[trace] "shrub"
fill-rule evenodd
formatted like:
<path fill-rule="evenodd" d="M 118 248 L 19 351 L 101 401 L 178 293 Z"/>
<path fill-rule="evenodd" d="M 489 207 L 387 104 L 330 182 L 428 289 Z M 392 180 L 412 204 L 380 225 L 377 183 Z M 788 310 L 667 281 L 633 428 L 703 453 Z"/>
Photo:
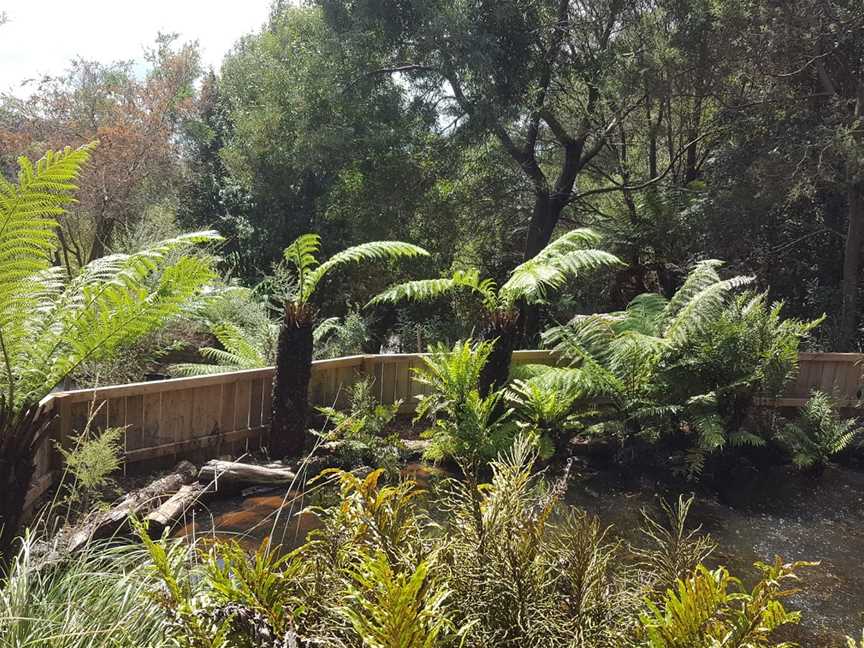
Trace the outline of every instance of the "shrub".
<path fill-rule="evenodd" d="M 531 382 L 601 404 L 607 420 L 619 420 L 626 439 L 636 437 L 654 444 L 667 439 L 672 445 L 672 468 L 694 478 L 702 472 L 707 458 L 729 447 L 764 444 L 765 439 L 743 428 L 746 415 L 756 395 L 777 395 L 796 369 L 799 343 L 821 320 L 806 322 L 781 318 L 782 304 L 767 305 L 763 294 L 746 294 L 735 297 L 733 292 L 753 280 L 744 276 L 724 280 L 718 275 L 719 261 L 703 261 L 695 266 L 680 289 L 669 300 L 658 294 L 642 294 L 633 299 L 625 310 L 618 313 L 578 316 L 565 325 L 553 327 L 544 334 L 544 341 L 572 365 L 564 368 L 551 368 Z"/>
<path fill-rule="evenodd" d="M 472 347 L 470 340 L 457 343 L 451 351 L 442 345 L 433 347 L 423 366 L 414 370 L 419 382 L 428 386 L 432 392 L 421 397 L 416 416 L 417 421 L 425 416 L 431 420 L 432 426 L 425 435 L 432 439 L 426 457 L 435 461 L 454 459 L 466 473 L 473 475 L 513 442 L 514 427 L 510 421 L 512 410 L 506 406 L 503 390 L 492 392 L 484 397 L 479 390 L 480 375 L 492 349 L 492 342 L 481 342 Z"/>
<path fill-rule="evenodd" d="M 824 392 L 816 390 L 801 410 L 797 421 L 787 422 L 776 436 L 777 441 L 788 450 L 795 465 L 802 470 L 818 470 L 828 464 L 834 456 L 845 450 L 862 432 L 855 419 L 841 419 L 837 413 L 835 403 L 831 397 Z"/>
<path fill-rule="evenodd" d="M 520 431 L 538 447 L 541 458 L 548 459 L 556 453 L 563 453 L 566 449 L 566 444 L 572 437 L 575 432 L 586 429 L 583 419 L 593 414 L 585 409 L 577 395 L 571 392 L 555 390 L 528 381 L 516 380 L 512 382 L 507 396 L 513 407 L 516 424 Z"/>
<path fill-rule="evenodd" d="M 403 446 L 397 433 L 392 432 L 388 428 L 397 414 L 402 402 L 398 401 L 390 405 L 379 404 L 373 392 L 374 380 L 367 378 L 355 382 L 350 388 L 350 407 L 347 413 L 328 407 L 317 407 L 318 411 L 328 418 L 334 427 L 321 435 L 326 441 L 335 443 L 337 455 L 345 467 L 364 465 L 375 467 L 384 467 L 389 474 L 398 476 L 399 470 L 400 451 Z"/>
<path fill-rule="evenodd" d="M 94 433 L 91 428 L 97 412 L 91 412 L 84 430 L 78 434 L 71 437 L 71 449 L 65 449 L 58 445 L 58 449 L 63 457 L 66 471 L 71 478 L 71 482 L 64 479 L 69 504 L 78 503 L 82 511 L 88 511 L 104 492 L 109 487 L 114 483 L 111 477 L 121 466 L 121 457 L 125 432 L 125 428 L 108 428 Z"/>
<path fill-rule="evenodd" d="M 788 585 L 798 580 L 797 570 L 813 564 L 802 562 L 784 564 L 778 557 L 773 564 L 756 563 L 762 577 L 750 592 L 746 590 L 738 579 L 731 576 L 726 568 L 720 567 L 713 571 L 700 564 L 689 577 L 677 581 L 674 588 L 667 590 L 659 606 L 647 600 L 648 612 L 642 615 L 642 624 L 649 648 L 711 648 L 722 645 L 746 648 L 757 648 L 761 646 L 792 646 L 788 644 L 778 644 L 770 638 L 774 630 L 783 625 L 799 623 L 801 613 L 787 611 L 781 602 L 798 591 Z"/>

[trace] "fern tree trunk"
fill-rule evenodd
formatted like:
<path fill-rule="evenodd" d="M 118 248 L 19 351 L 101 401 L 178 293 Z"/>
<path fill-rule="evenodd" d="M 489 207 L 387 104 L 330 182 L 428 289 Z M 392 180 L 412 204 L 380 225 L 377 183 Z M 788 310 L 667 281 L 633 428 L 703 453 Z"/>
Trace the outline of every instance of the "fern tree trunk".
<path fill-rule="evenodd" d="M 5 400 L 0 399 L 0 563 L 12 556 L 15 540 L 19 533 L 27 494 L 30 488 L 35 471 L 35 461 L 36 449 L 41 441 L 50 421 L 50 416 L 41 411 L 37 404 L 19 411 L 8 407 Z"/>
<path fill-rule="evenodd" d="M 313 349 L 313 313 L 308 305 L 291 303 L 285 306 L 285 317 L 279 334 L 272 396 L 271 449 L 276 457 L 300 456 L 305 447 L 308 411 L 308 395 Z"/>
<path fill-rule="evenodd" d="M 486 326 L 481 335 L 483 341 L 494 341 L 494 345 L 487 361 L 481 372 L 478 385 L 481 396 L 485 397 L 490 393 L 506 385 L 509 379 L 510 367 L 518 332 L 517 328 L 518 312 L 508 310 L 491 313 Z"/>

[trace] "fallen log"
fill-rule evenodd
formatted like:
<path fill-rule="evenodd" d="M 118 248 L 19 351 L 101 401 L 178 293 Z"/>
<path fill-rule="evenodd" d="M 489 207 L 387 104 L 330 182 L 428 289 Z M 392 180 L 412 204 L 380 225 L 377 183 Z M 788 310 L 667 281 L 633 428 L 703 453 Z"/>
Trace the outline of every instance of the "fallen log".
<path fill-rule="evenodd" d="M 222 494 L 227 494 L 238 492 L 247 486 L 288 486 L 296 481 L 296 473 L 284 467 L 275 465 L 265 466 L 218 460 L 211 460 L 202 467 L 198 475 L 198 482 L 205 487 L 207 491 Z"/>
<path fill-rule="evenodd" d="M 198 482 L 206 487 L 207 493 L 232 494 L 252 486 L 290 486 L 312 478 L 330 465 L 326 460 L 316 459 L 290 466 L 277 462 L 263 465 L 217 460 L 211 460 L 202 467 L 198 475 Z"/>
<path fill-rule="evenodd" d="M 128 494 L 116 504 L 106 511 L 96 513 L 86 519 L 71 532 L 62 534 L 66 551 L 74 552 L 93 540 L 108 538 L 129 531 L 129 516 L 143 517 L 177 492 L 183 486 L 193 482 L 197 472 L 197 467 L 187 461 L 182 461 L 175 467 L 174 471 L 142 488 Z"/>
<path fill-rule="evenodd" d="M 173 495 L 156 509 L 147 515 L 144 522 L 151 537 L 160 537 L 165 530 L 171 528 L 182 519 L 185 514 L 196 506 L 205 494 L 206 488 L 198 482 L 184 485 Z"/>

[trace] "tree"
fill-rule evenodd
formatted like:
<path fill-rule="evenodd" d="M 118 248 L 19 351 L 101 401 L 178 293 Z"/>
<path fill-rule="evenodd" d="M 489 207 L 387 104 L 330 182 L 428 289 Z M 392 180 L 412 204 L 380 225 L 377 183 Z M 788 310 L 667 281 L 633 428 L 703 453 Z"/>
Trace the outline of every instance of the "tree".
<path fill-rule="evenodd" d="M 489 357 L 480 375 L 479 387 L 481 396 L 485 397 L 492 391 L 501 387 L 508 381 L 512 354 L 517 338 L 518 302 L 535 304 L 545 301 L 551 292 L 563 286 L 568 279 L 590 270 L 619 265 L 621 260 L 611 254 L 595 247 L 600 241 L 600 236 L 588 229 L 571 230 L 548 245 L 531 259 L 522 263 L 512 271 L 508 280 L 499 288 L 491 278 L 481 279 L 478 270 L 458 271 L 448 278 L 417 280 L 395 285 L 373 298 L 368 304 L 393 303 L 404 301 L 428 301 L 459 290 L 471 291 L 482 299 L 484 319 L 481 339 L 493 344 Z"/>
<path fill-rule="evenodd" d="M 841 351 L 855 348 L 858 329 L 862 247 L 864 243 L 864 132 L 861 127 L 864 111 L 864 19 L 859 2 L 844 0 L 797 0 L 781 4 L 744 3 L 754 12 L 755 20 L 745 35 L 749 63 L 759 76 L 764 99 L 771 104 L 787 106 L 786 121 L 799 121 L 799 128 L 784 130 L 782 143 L 796 162 L 793 173 L 800 174 L 802 170 L 811 175 L 808 181 L 822 177 L 836 188 L 845 207 L 846 232 L 844 237 L 840 309 L 837 345 Z"/>
<path fill-rule="evenodd" d="M 404 2 L 380 12 L 375 3 L 319 0 L 330 22 L 343 37 L 347 48 L 379 65 L 366 68 L 367 75 L 396 75 L 414 87 L 417 94 L 438 106 L 441 112 L 469 128 L 494 136 L 531 184 L 534 206 L 527 224 L 522 260 L 534 257 L 551 239 L 565 209 L 581 195 L 576 181 L 583 173 L 594 175 L 590 166 L 623 119 L 645 102 L 644 96 L 622 81 L 632 66 L 633 37 L 643 16 L 655 3 L 628 3 L 617 0 L 590 3 L 570 0 L 540 3 L 517 0 L 502 2 Z M 621 191 L 622 182 L 601 190 Z"/>
<path fill-rule="evenodd" d="M 189 234 L 155 244 L 136 253 L 107 256 L 85 265 L 70 280 L 65 269 L 51 264 L 59 243 L 56 219 L 74 199 L 75 181 L 95 146 L 91 145 L 47 154 L 34 165 L 25 157 L 20 158 L 17 184 L 0 177 L 0 556 L 8 550 L 15 537 L 34 471 L 34 457 L 51 419 L 39 406 L 40 400 L 84 362 L 119 354 L 126 345 L 148 333 L 182 310 L 184 304 L 214 277 L 207 257 L 186 254 L 194 245 L 218 239 L 213 232 Z"/>
<path fill-rule="evenodd" d="M 308 403 L 308 391 L 313 353 L 313 325 L 316 318 L 316 309 L 312 302 L 316 290 L 326 276 L 335 270 L 363 262 L 428 256 L 428 252 L 414 245 L 397 241 L 380 241 L 367 243 L 347 248 L 320 264 L 317 258 L 320 247 L 320 237 L 316 234 L 304 234 L 284 250 L 284 261 L 295 273 L 296 283 L 284 298 L 283 313 L 277 344 L 275 375 L 273 385 L 271 432 L 271 444 L 277 456 L 298 456 L 305 446 Z"/>
<path fill-rule="evenodd" d="M 180 176 L 179 126 L 192 115 L 193 84 L 199 73 L 197 48 L 189 43 L 175 49 L 172 35 L 161 35 L 146 56 L 147 71 L 142 79 L 134 61 L 104 63 L 80 59 L 73 61 L 69 71 L 64 76 L 44 78 L 28 99 L 3 98 L 8 116 L 0 124 L 0 141 L 9 140 L 8 150 L 28 150 L 34 157 L 67 144 L 77 145 L 99 139 L 100 145 L 83 173 L 77 200 L 59 220 L 59 247 L 56 261 L 68 267 L 70 275 L 91 261 L 110 253 L 129 249 L 139 242 L 136 233 L 160 220 L 168 221 L 151 241 L 176 232 L 172 223 Z"/>
<path fill-rule="evenodd" d="M 434 180 L 434 167 L 425 151 L 434 116 L 417 109 L 405 88 L 395 84 L 349 84 L 350 72 L 357 64 L 341 50 L 338 37 L 325 22 L 318 8 L 280 3 L 263 29 L 242 39 L 223 63 L 219 79 L 209 81 L 202 90 L 200 119 L 190 128 L 194 162 L 188 173 L 197 184 L 195 200 L 184 206 L 184 219 L 197 227 L 214 226 L 231 239 L 232 251 L 237 251 L 238 269 L 248 280 L 259 280 L 279 260 L 286 244 L 308 230 L 318 231 L 331 252 L 365 240 L 398 238 L 412 228 L 412 205 L 420 201 Z M 333 302 L 342 302 L 342 295 L 334 294 Z"/>

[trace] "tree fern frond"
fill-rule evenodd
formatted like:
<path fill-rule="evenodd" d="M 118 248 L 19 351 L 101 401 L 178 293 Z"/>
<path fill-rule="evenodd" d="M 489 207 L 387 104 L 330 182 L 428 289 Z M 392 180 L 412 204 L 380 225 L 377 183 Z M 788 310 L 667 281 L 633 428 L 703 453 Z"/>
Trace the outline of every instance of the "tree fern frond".
<path fill-rule="evenodd" d="M 334 332 L 340 328 L 340 319 L 337 317 L 329 317 L 319 323 L 313 330 L 313 343 L 317 345 Z"/>
<path fill-rule="evenodd" d="M 701 289 L 684 302 L 667 322 L 664 335 L 674 342 L 681 342 L 686 339 L 687 335 L 703 327 L 707 323 L 717 318 L 725 305 L 728 294 L 732 291 L 753 282 L 755 278 L 742 276 L 715 282 Z"/>
<path fill-rule="evenodd" d="M 368 302 L 366 306 L 387 303 L 393 304 L 405 301 L 413 301 L 417 302 L 430 301 L 448 294 L 459 286 L 452 278 L 417 280 L 394 285 L 378 294 Z"/>
<path fill-rule="evenodd" d="M 683 285 L 676 292 L 668 304 L 663 319 L 668 321 L 673 317 L 698 293 L 721 280 L 717 271 L 725 262 L 715 259 L 699 261 L 688 274 Z"/>
<path fill-rule="evenodd" d="M 374 241 L 350 247 L 334 255 L 320 265 L 309 271 L 304 282 L 301 282 L 301 298 L 304 302 L 309 299 L 320 281 L 328 272 L 345 265 L 355 264 L 367 261 L 384 260 L 400 258 L 411 258 L 421 256 L 430 256 L 426 250 L 416 245 L 399 241 Z"/>
<path fill-rule="evenodd" d="M 545 300 L 549 292 L 561 287 L 568 279 L 578 276 L 579 273 L 604 267 L 612 267 L 624 264 L 618 257 L 602 250 L 591 248 L 600 242 L 600 236 L 588 228 L 583 228 L 570 231 L 549 244 L 535 256 L 516 267 L 499 292 L 501 298 L 511 304 L 520 299 L 530 302 L 540 302 Z"/>

